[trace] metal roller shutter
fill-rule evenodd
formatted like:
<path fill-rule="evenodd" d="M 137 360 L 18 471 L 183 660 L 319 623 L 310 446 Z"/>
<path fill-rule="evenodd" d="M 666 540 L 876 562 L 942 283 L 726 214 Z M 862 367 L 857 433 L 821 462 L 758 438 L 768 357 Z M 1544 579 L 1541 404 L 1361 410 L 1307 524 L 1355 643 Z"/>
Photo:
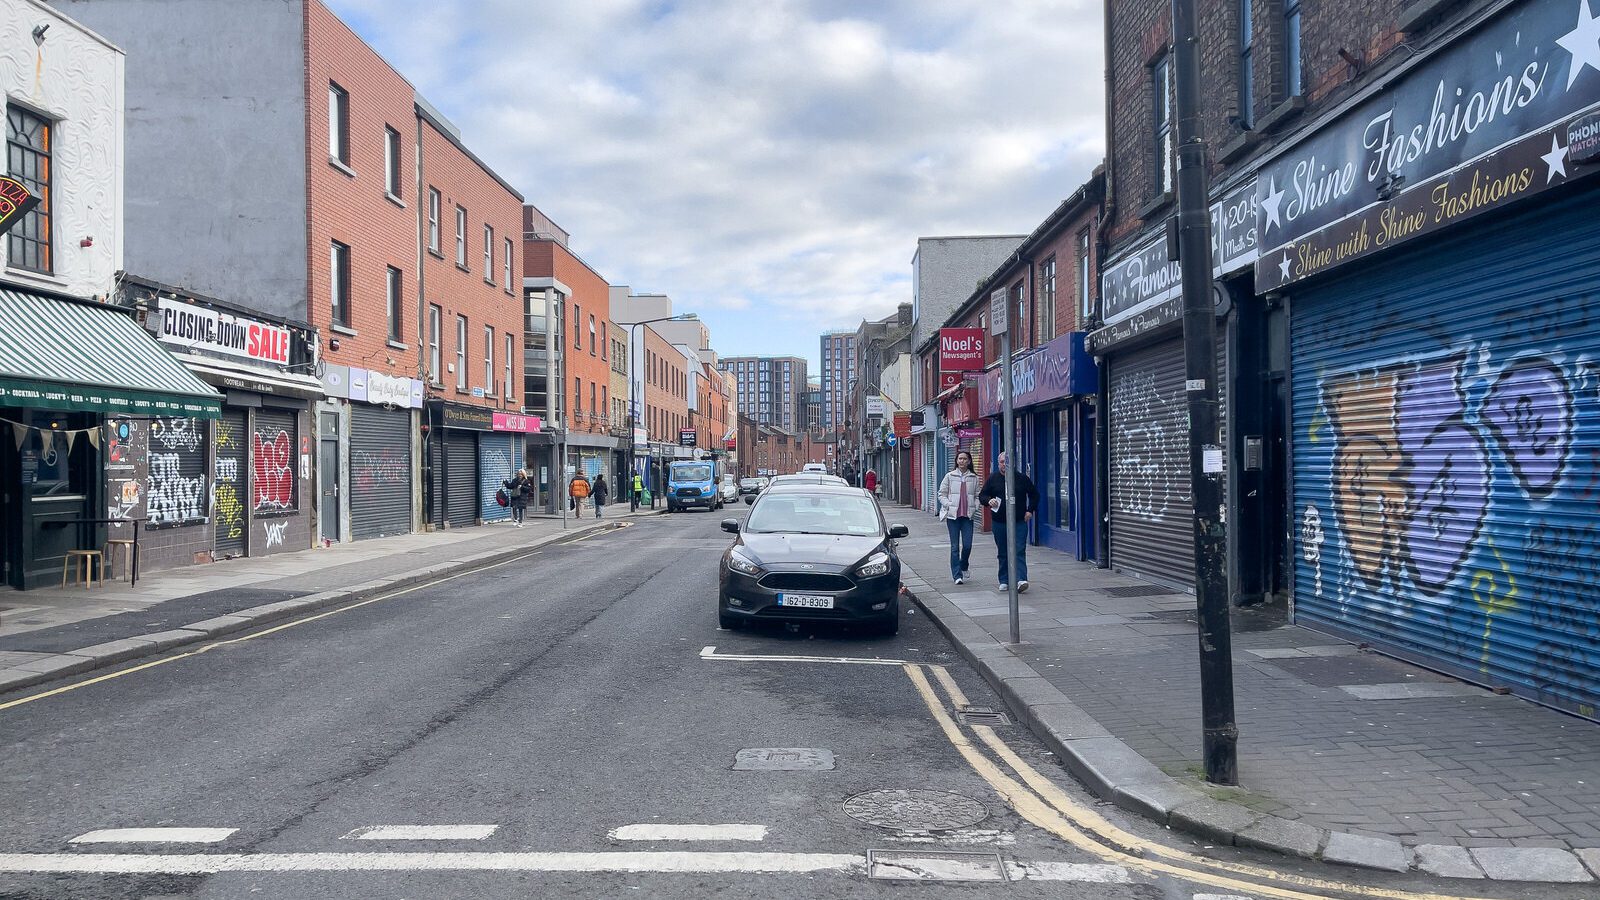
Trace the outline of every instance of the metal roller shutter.
<path fill-rule="evenodd" d="M 218 559 L 242 556 L 246 553 L 246 503 L 249 496 L 249 474 L 247 409 L 227 405 L 216 425 L 214 486 L 215 520 L 215 554 Z"/>
<path fill-rule="evenodd" d="M 478 499 L 477 448 L 476 433 L 469 431 L 445 430 L 446 523 L 452 528 L 467 527 L 476 524 L 479 506 Z"/>
<path fill-rule="evenodd" d="M 411 447 L 411 413 L 407 410 L 388 410 L 377 406 L 357 404 L 351 406 L 350 447 L 350 509 L 352 537 L 357 540 L 406 533 L 411 530 L 411 519 L 413 474 Z"/>
<path fill-rule="evenodd" d="M 1600 404 L 1594 389 L 1594 359 L 1600 356 L 1600 316 L 1594 294 L 1600 279 L 1600 192 L 1589 190 L 1444 237 L 1416 252 L 1365 265 L 1352 276 L 1293 294 L 1291 301 L 1296 621 L 1358 638 L 1405 657 L 1592 717 L 1600 702 L 1600 583 Z"/>
<path fill-rule="evenodd" d="M 257 516 L 282 515 L 296 511 L 298 481 L 295 470 L 295 450 L 298 438 L 297 415 L 293 410 L 263 408 L 256 410 L 251 451 L 252 460 L 251 483 L 252 509 Z"/>
<path fill-rule="evenodd" d="M 1187 586 L 1193 581 L 1193 517 L 1189 487 L 1186 403 L 1184 393 L 1184 364 L 1182 340 L 1173 340 L 1131 352 L 1112 361 L 1110 383 L 1110 548 L 1112 565 L 1119 570 Z"/>
<path fill-rule="evenodd" d="M 480 517 L 486 522 L 509 519 L 511 515 L 510 509 L 499 505 L 494 497 L 504 482 L 511 478 L 517 468 L 513 436 L 505 434 L 481 434 L 479 438 L 478 460 L 479 472 Z"/>
<path fill-rule="evenodd" d="M 205 522 L 210 514 L 207 423 L 201 419 L 157 416 L 149 424 L 149 469 L 147 499 L 148 526 L 192 524 Z"/>
<path fill-rule="evenodd" d="M 428 438 L 428 450 L 431 468 L 428 477 L 428 504 L 425 514 L 433 527 L 442 529 L 446 522 L 446 494 L 445 429 L 435 426 Z"/>

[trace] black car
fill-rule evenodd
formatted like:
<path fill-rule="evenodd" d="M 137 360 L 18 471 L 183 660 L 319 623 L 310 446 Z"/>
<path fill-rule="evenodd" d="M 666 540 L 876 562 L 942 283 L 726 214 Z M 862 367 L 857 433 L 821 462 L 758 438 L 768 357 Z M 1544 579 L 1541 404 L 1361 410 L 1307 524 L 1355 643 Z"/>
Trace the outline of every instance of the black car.
<path fill-rule="evenodd" d="M 719 578 L 719 624 L 726 629 L 759 620 L 807 621 L 867 625 L 884 635 L 898 632 L 901 567 L 893 541 L 908 534 L 905 525 L 886 525 L 877 501 L 865 491 L 845 486 L 817 484 L 762 492 L 743 525 L 735 518 L 724 519 L 721 528 L 739 536 L 721 559 Z"/>
<path fill-rule="evenodd" d="M 768 478 L 761 476 L 751 476 L 740 479 L 738 483 L 738 493 L 740 497 L 747 498 L 746 503 L 753 503 L 753 498 L 764 490 L 768 483 Z"/>

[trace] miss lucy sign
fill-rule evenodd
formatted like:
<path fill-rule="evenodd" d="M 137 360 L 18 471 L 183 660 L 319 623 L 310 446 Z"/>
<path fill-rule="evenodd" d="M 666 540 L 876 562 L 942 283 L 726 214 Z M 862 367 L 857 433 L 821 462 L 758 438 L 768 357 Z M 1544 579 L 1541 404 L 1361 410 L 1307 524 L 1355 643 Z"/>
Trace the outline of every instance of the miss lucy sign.
<path fill-rule="evenodd" d="M 290 350 L 290 329 L 171 299 L 161 298 L 158 303 L 159 320 L 157 337 L 165 342 L 278 365 L 288 365 Z"/>
<path fill-rule="evenodd" d="M 1401 77 L 1330 126 L 1265 167 L 1257 174 L 1257 227 L 1263 247 L 1278 248 L 1393 197 L 1554 126 L 1600 102 L 1600 20 L 1591 14 L 1591 0 L 1525 0 Z M 1557 128 L 1536 156 L 1545 162 L 1529 171 L 1525 178 L 1541 188 L 1565 180 L 1565 128 Z M 1294 279 L 1281 271 L 1283 253 L 1263 253 L 1257 264 L 1258 290 Z M 1511 173 L 1520 184 L 1525 173 Z"/>

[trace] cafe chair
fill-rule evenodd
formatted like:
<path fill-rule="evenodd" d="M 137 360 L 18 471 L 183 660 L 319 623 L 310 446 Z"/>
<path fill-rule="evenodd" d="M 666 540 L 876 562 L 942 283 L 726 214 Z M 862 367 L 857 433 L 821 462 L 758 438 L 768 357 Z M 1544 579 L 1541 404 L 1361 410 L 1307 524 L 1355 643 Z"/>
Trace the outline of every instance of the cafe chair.
<path fill-rule="evenodd" d="M 104 581 L 103 555 L 100 550 L 69 550 L 64 557 L 62 575 L 62 588 L 68 587 L 68 566 L 74 566 L 74 583 L 82 583 L 91 589 L 94 585 L 94 574 L 96 565 L 100 567 L 100 575 L 102 586 Z"/>

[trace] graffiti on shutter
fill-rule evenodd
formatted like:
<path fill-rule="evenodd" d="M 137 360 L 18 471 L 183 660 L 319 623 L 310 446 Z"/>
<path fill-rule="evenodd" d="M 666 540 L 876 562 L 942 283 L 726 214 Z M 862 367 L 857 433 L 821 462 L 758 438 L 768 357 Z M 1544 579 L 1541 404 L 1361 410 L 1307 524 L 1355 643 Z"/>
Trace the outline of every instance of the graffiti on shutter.
<path fill-rule="evenodd" d="M 150 445 L 147 506 L 149 524 L 153 526 L 180 524 L 205 520 L 207 514 L 207 477 L 205 471 L 206 456 L 203 435 L 204 425 L 199 420 L 183 417 L 155 417 L 150 424 Z"/>
<path fill-rule="evenodd" d="M 288 511 L 294 509 L 296 481 L 294 459 L 295 437 L 295 414 L 263 411 L 257 413 L 256 427 L 252 439 L 252 500 L 254 512 L 260 513 Z"/>

